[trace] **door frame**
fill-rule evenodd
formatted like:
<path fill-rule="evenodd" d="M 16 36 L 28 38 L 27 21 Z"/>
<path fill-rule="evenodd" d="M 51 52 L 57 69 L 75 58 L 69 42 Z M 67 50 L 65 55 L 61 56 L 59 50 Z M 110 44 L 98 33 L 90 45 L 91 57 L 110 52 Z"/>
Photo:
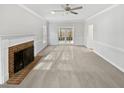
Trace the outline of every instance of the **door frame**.
<path fill-rule="evenodd" d="M 58 35 L 61 29 L 64 28 L 62 29 L 71 28 L 72 30 L 72 44 L 71 45 L 75 44 L 74 43 L 74 25 L 70 26 L 59 26 L 59 31 L 58 29 L 57 38 L 58 36 Z M 59 42 L 58 40 L 58 44 L 61 44 Z M 66 45 L 66 44 L 67 43 L 63 44 Z"/>
<path fill-rule="evenodd" d="M 94 29 L 94 25 L 93 24 L 89 24 L 88 26 L 88 30 L 87 43 L 88 48 L 93 48 L 93 42 L 94 38 L 93 37 Z"/>

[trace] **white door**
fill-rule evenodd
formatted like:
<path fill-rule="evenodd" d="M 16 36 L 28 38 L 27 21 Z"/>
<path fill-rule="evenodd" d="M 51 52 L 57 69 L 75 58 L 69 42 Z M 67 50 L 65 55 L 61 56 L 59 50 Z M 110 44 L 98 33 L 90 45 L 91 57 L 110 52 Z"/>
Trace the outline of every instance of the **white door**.
<path fill-rule="evenodd" d="M 89 48 L 93 48 L 93 24 L 89 25 L 88 26 L 88 36 L 87 41 L 87 45 Z"/>
<path fill-rule="evenodd" d="M 73 28 L 67 28 L 63 27 L 61 28 L 60 29 L 58 34 L 58 38 L 59 44 L 64 44 L 65 45 L 69 44 L 73 44 Z"/>

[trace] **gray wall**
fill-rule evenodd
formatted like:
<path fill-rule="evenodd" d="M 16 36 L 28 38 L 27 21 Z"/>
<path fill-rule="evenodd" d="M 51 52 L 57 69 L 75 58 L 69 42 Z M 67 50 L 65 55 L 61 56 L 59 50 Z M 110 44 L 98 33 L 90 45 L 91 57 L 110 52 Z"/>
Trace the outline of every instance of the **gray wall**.
<path fill-rule="evenodd" d="M 47 29 L 46 25 L 47 27 L 47 22 L 45 18 L 44 17 L 40 18 L 24 8 L 17 5 L 6 5 L 2 4 L 4 5 L 0 5 L 0 36 L 3 35 L 8 36 L 12 35 L 10 36 L 17 35 L 17 36 L 20 35 L 30 36 L 28 35 L 33 34 L 35 37 L 34 43 L 35 49 L 35 55 L 40 51 L 46 46 L 47 46 L 47 42 L 43 43 L 44 39 L 48 39 L 47 38 L 47 31 L 45 30 L 45 26 Z M 7 71 L 5 70 L 3 72 L 7 72 L 7 73 L 2 74 L 2 69 L 6 69 L 3 67 L 6 62 L 2 63 L 0 63 L 0 83 L 4 83 L 3 82 L 5 78 L 4 79 L 5 74 L 7 76 L 8 74 L 8 69 Z M 0 61 L 2 56 L 0 54 Z M 46 32 L 46 34 L 42 33 L 45 32 Z M 0 45 L 0 49 L 1 49 L 1 45 Z M 44 40 L 46 41 L 48 40 Z M 3 55 L 5 55 L 4 53 Z M 1 41 L 0 43 L 1 44 Z M 0 51 L 1 53 L 1 50 Z"/>
<path fill-rule="evenodd" d="M 94 38 L 92 42 L 90 43 L 92 44 L 91 47 L 94 48 L 97 53 L 107 60 L 112 64 L 119 68 L 120 70 L 124 71 L 124 40 L 123 42 L 124 38 L 124 5 L 113 5 L 112 7 L 107 9 L 103 11 L 97 15 L 88 19 L 85 26 L 86 27 L 85 29 L 85 44 L 87 45 L 86 41 L 89 40 L 86 38 L 88 35 L 88 25 L 92 24 L 94 25 L 93 36 Z"/>
<path fill-rule="evenodd" d="M 59 27 L 73 27 L 74 25 L 74 45 L 84 45 L 84 22 L 83 21 L 81 22 L 75 22 L 71 21 L 67 22 L 66 21 L 64 22 L 50 22 L 49 25 L 49 44 L 52 45 L 58 45 L 58 39 L 57 35 L 59 30 Z"/>
<path fill-rule="evenodd" d="M 0 5 L 0 35 L 21 35 L 25 34 L 23 35 L 33 34 L 37 37 L 35 37 L 35 42 L 36 48 L 35 48 L 38 53 L 42 48 L 46 46 L 46 44 L 43 44 L 43 25 L 47 25 L 47 23 L 44 17 L 42 19 L 37 17 L 34 15 L 30 13 L 24 9 L 20 7 L 17 5 L 6 5 L 2 4 L 4 5 Z"/>

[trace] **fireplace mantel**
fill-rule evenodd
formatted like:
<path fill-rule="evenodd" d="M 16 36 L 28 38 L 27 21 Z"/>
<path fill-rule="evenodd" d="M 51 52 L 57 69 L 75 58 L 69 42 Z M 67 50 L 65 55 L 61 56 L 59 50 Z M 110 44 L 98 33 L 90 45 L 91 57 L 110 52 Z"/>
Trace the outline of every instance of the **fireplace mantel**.
<path fill-rule="evenodd" d="M 13 35 L 9 36 L 7 35 L 3 35 L 1 36 L 0 37 L 0 84 L 2 84 L 6 82 L 9 78 L 8 62 L 8 48 L 12 46 L 27 42 L 32 41 L 34 41 L 35 36 L 33 35 Z"/>

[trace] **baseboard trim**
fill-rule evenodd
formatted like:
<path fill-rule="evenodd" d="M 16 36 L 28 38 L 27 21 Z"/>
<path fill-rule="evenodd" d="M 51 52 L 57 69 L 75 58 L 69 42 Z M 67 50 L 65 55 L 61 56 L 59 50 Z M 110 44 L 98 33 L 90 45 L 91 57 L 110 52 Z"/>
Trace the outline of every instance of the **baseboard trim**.
<path fill-rule="evenodd" d="M 115 67 L 122 72 L 124 72 L 124 69 L 118 66 L 108 59 L 101 54 L 99 53 L 95 50 L 93 50 L 93 52 L 101 57 L 109 63 L 113 65 Z"/>
<path fill-rule="evenodd" d="M 106 47 L 108 47 L 115 50 L 119 51 L 124 53 L 124 49 L 117 47 L 115 47 L 109 44 L 101 42 L 94 40 L 93 43 L 96 43 Z"/>

